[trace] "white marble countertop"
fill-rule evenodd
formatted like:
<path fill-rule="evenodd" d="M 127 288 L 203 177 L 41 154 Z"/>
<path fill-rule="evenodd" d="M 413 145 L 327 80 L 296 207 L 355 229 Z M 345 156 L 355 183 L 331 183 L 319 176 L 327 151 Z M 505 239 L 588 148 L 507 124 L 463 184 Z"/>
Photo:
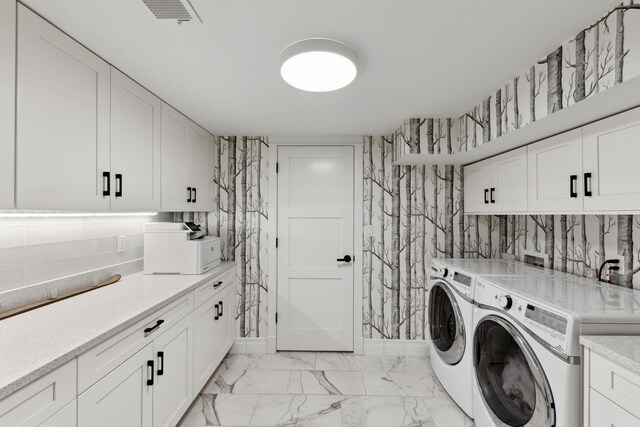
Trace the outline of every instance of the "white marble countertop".
<path fill-rule="evenodd" d="M 234 262 L 226 262 L 204 275 L 146 275 L 140 273 L 124 276 L 118 283 L 95 290 L 0 321 L 0 400 L 8 395 L 114 335 L 189 292 L 208 280 L 229 270 L 234 266 Z"/>
<path fill-rule="evenodd" d="M 612 336 L 605 335 L 601 336 L 580 336 L 580 344 L 630 370 L 639 375 L 640 375 L 640 336 L 624 336 L 626 335 Z"/>

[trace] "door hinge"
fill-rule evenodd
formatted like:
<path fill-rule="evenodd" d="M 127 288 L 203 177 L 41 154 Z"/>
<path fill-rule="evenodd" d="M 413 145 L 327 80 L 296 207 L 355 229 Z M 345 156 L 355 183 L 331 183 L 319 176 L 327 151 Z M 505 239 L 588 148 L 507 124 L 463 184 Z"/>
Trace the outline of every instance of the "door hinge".
<path fill-rule="evenodd" d="M 276 311 L 275 316 L 275 321 L 277 324 L 278 320 L 278 314 Z"/>
<path fill-rule="evenodd" d="M 278 242 L 279 244 L 278 239 L 276 236 L 275 243 L 275 247 L 278 248 Z"/>
<path fill-rule="evenodd" d="M 276 162 L 276 173 L 279 173 L 279 164 L 280 163 Z"/>

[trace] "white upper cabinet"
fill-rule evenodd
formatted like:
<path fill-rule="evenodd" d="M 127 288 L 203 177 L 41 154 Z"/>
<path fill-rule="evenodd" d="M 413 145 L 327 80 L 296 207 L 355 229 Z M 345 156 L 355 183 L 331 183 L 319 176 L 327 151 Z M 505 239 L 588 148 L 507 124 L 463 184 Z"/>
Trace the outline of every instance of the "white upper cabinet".
<path fill-rule="evenodd" d="M 493 213 L 525 213 L 527 210 L 527 155 L 526 146 L 503 154 L 492 159 L 492 187 L 490 190 L 490 196 Z"/>
<path fill-rule="evenodd" d="M 16 11 L 17 3 L 13 1 L 0 1 L 0 209 L 14 209 L 14 187 L 15 171 L 14 167 L 15 133 L 15 77 L 16 55 Z"/>
<path fill-rule="evenodd" d="M 465 212 L 470 214 L 511 213 L 527 212 L 527 157 L 526 146 L 519 149 L 464 167 L 464 184 Z"/>
<path fill-rule="evenodd" d="M 588 125 L 583 128 L 584 187 L 584 211 L 640 211 L 640 169 L 637 162 L 640 157 L 640 107 Z"/>
<path fill-rule="evenodd" d="M 190 121 L 183 115 L 163 102 L 162 107 L 162 211 L 186 211 L 190 209 L 191 189 L 189 183 L 188 163 L 187 159 L 189 155 L 187 150 L 190 128 Z"/>
<path fill-rule="evenodd" d="M 214 146 L 212 135 L 193 123 L 191 125 L 189 143 L 188 171 L 189 173 L 189 185 L 193 190 L 192 205 L 189 209 L 195 211 L 209 211 L 213 210 L 213 153 Z"/>
<path fill-rule="evenodd" d="M 489 194 L 491 186 L 491 159 L 479 162 L 464 167 L 464 207 L 466 213 L 482 213 L 490 211 L 490 204 Z"/>
<path fill-rule="evenodd" d="M 111 160 L 111 211 L 160 211 L 161 183 L 161 100 L 113 67 L 111 77 Z"/>
<path fill-rule="evenodd" d="M 209 211 L 213 209 L 213 137 L 209 133 L 163 102 L 162 111 L 162 211 Z"/>
<path fill-rule="evenodd" d="M 528 211 L 533 212 L 564 212 L 581 211 L 583 207 L 582 139 L 582 127 L 533 144 L 527 147 L 528 153 Z"/>
<path fill-rule="evenodd" d="M 110 66 L 91 52 L 23 6 L 18 4 L 17 109 L 16 205 L 18 209 L 108 211 L 110 206 L 110 197 L 102 194 L 108 187 L 103 173 L 109 173 L 110 89 Z"/>

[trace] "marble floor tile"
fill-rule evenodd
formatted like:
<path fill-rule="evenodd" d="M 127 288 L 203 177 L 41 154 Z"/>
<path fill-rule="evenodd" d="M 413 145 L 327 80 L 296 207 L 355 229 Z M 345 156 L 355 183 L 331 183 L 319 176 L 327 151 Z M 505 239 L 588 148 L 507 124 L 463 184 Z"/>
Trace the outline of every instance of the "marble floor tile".
<path fill-rule="evenodd" d="M 402 396 L 413 397 L 441 397 L 446 396 L 446 393 L 436 379 L 432 372 L 424 373 L 388 372 L 386 377 L 390 378 L 399 390 Z"/>
<path fill-rule="evenodd" d="M 365 395 L 365 389 L 361 371 L 301 371 L 291 371 L 288 392 L 290 394 L 320 394 L 324 395 L 328 394 L 335 395 Z"/>
<path fill-rule="evenodd" d="M 423 399 L 424 404 L 428 408 L 436 427 L 473 427 L 474 425 L 473 420 L 466 415 L 449 397 L 443 397 L 445 398 Z"/>
<path fill-rule="evenodd" d="M 384 371 L 391 372 L 399 372 L 418 373 L 431 372 L 432 370 L 429 358 L 425 357 L 381 356 Z"/>
<path fill-rule="evenodd" d="M 229 354 L 180 422 L 179 427 L 226 426 L 246 427 L 289 426 L 312 427 L 419 427 L 472 427 L 473 423 L 448 396 L 432 372 L 428 357 L 359 356 L 337 353 L 299 353 L 287 352 L 274 354 Z"/>
<path fill-rule="evenodd" d="M 251 369 L 288 370 L 314 370 L 316 362 L 316 353 L 312 352 L 279 352 L 275 354 L 269 354 L 253 355 Z"/>
<path fill-rule="evenodd" d="M 342 412 L 343 426 L 348 427 L 358 427 L 365 426 L 370 427 L 413 426 L 436 427 L 436 425 L 431 417 L 430 413 L 423 400 L 418 398 L 409 398 L 394 396 L 396 397 L 355 397 L 345 400 L 342 404 Z"/>
<path fill-rule="evenodd" d="M 253 413 L 259 396 L 255 395 L 208 394 L 202 394 L 196 400 L 187 415 L 183 420 L 182 425 L 186 427 L 207 426 L 245 426 L 249 424 L 251 417 Z"/>
<path fill-rule="evenodd" d="M 384 369 L 381 358 L 378 356 L 366 355 L 360 355 L 360 356 L 347 353 L 318 353 L 316 357 L 316 365 L 314 369 L 324 371 L 334 370 L 345 371 L 374 371 L 379 372 L 384 371 Z"/>
<path fill-rule="evenodd" d="M 366 394 L 369 396 L 402 396 L 401 391 L 387 372 L 362 372 Z"/>
<path fill-rule="evenodd" d="M 291 371 L 279 370 L 258 370 L 252 369 L 246 371 L 235 383 L 233 387 L 232 393 L 237 394 L 286 394 L 288 389 Z"/>
<path fill-rule="evenodd" d="M 261 396 L 258 401 L 250 423 L 251 426 L 265 426 L 334 427 L 342 425 L 341 405 L 343 400 L 348 399 L 343 396 L 294 395 L 275 395 L 273 396 Z"/>

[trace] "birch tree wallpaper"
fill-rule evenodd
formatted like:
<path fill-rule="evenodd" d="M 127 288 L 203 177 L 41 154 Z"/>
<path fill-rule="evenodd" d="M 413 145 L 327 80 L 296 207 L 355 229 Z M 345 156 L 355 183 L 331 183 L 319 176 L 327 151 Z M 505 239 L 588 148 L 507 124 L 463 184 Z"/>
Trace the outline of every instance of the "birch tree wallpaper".
<path fill-rule="evenodd" d="M 464 168 L 451 166 L 393 166 L 394 160 L 407 153 L 455 153 L 473 149 L 485 143 L 500 143 L 500 137 L 640 75 L 640 6 L 631 1 L 622 3 L 515 77 L 459 118 L 409 118 L 390 136 L 364 136 L 363 224 L 372 228 L 372 236 L 363 235 L 363 328 L 365 338 L 400 339 L 428 339 L 426 308 L 428 296 L 427 279 L 433 257 L 497 258 L 505 255 L 520 257 L 523 250 L 547 253 L 552 268 L 579 275 L 589 275 L 603 260 L 620 254 L 625 256 L 625 274 L 616 280 L 622 286 L 640 285 L 640 217 L 629 215 L 526 215 L 478 216 L 464 215 Z M 208 213 L 176 213 L 176 220 L 191 219 L 206 226 L 210 235 L 222 237 L 224 259 L 237 262 L 238 294 L 237 324 L 239 337 L 264 337 L 267 333 L 267 265 L 268 137 L 218 136 L 214 171 L 216 212 Z"/>

